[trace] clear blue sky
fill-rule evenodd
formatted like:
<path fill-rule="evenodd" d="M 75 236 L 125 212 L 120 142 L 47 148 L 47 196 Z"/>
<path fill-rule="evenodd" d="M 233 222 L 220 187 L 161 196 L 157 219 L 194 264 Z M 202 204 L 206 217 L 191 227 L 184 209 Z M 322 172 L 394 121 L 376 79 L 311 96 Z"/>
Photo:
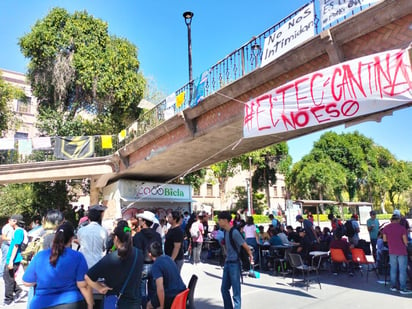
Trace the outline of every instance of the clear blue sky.
<path fill-rule="evenodd" d="M 188 80 L 187 31 L 182 14 L 185 10 L 194 12 L 192 27 L 193 76 L 196 77 L 230 53 L 248 41 L 276 23 L 309 1 L 301 0 L 276 1 L 272 0 L 251 1 L 245 0 L 209 0 L 205 1 L 173 0 L 158 0 L 154 1 L 142 0 L 29 0 L 22 1 L 9 0 L 0 0 L 0 68 L 26 73 L 27 60 L 22 55 L 17 44 L 19 37 L 29 32 L 36 21 L 46 16 L 49 10 L 54 7 L 63 7 L 72 13 L 76 10 L 85 10 L 90 14 L 107 22 L 111 34 L 126 38 L 137 46 L 139 51 L 138 56 L 143 74 L 155 80 L 159 89 L 168 94 L 183 86 Z M 388 149 L 399 159 L 412 161 L 412 140 L 411 136 L 412 108 L 396 111 L 392 117 L 385 117 L 381 123 L 369 122 L 345 129 L 341 126 L 333 130 L 339 132 L 350 132 L 356 130 Z M 289 141 L 290 152 L 295 162 L 310 151 L 314 141 L 318 140 L 322 132 Z"/>

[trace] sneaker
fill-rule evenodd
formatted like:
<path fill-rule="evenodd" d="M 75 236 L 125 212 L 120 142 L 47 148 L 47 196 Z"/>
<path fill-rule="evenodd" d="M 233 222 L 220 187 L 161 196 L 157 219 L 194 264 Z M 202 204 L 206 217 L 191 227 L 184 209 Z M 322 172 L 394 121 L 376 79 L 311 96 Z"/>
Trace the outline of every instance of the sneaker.
<path fill-rule="evenodd" d="M 390 291 L 396 292 L 397 291 L 398 291 L 396 287 L 390 287 Z"/>
<path fill-rule="evenodd" d="M 25 297 L 26 297 L 28 293 L 26 292 L 28 291 L 23 291 L 21 292 L 15 296 L 14 302 L 16 303 L 20 301 Z"/>
<path fill-rule="evenodd" d="M 349 276 L 353 277 L 355 275 L 351 272 L 350 271 Z"/>
<path fill-rule="evenodd" d="M 334 272 L 333 275 L 336 276 L 339 274 L 336 272 Z"/>
<path fill-rule="evenodd" d="M 403 289 L 404 290 L 400 290 L 400 294 L 405 295 L 407 295 L 412 294 L 412 291 L 411 290 Z"/>
<path fill-rule="evenodd" d="M 3 308 L 10 308 L 14 306 L 14 303 L 12 302 L 10 303 L 4 303 L 0 306 Z"/>

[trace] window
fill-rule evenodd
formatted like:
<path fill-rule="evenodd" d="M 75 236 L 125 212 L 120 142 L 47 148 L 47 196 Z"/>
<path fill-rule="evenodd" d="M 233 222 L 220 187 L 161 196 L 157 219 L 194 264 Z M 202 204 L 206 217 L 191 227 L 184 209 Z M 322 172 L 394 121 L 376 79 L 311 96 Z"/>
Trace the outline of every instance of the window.
<path fill-rule="evenodd" d="M 14 134 L 14 138 L 17 139 L 27 139 L 28 137 L 28 133 L 22 132 L 17 132 Z"/>
<path fill-rule="evenodd" d="M 199 188 L 193 188 L 193 195 L 198 196 L 200 195 L 200 191 Z"/>
<path fill-rule="evenodd" d="M 283 197 L 286 196 L 286 191 L 284 186 L 281 187 L 282 195 Z"/>
<path fill-rule="evenodd" d="M 26 97 L 26 98 L 22 100 L 22 99 L 17 100 L 17 102 L 16 111 L 20 113 L 30 113 L 31 111 L 31 99 L 30 97 Z"/>
<path fill-rule="evenodd" d="M 211 184 L 207 184 L 207 196 L 213 196 L 213 185 Z"/>
<path fill-rule="evenodd" d="M 278 190 L 276 185 L 274 185 L 273 188 L 275 197 L 279 196 L 278 195 Z"/>

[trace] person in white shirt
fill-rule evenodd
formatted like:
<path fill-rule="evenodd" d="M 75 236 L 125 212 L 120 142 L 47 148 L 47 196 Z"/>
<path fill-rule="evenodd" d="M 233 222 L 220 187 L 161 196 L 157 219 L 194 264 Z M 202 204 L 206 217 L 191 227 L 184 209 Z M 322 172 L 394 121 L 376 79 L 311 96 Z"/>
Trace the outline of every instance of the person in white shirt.
<path fill-rule="evenodd" d="M 108 234 L 107 230 L 101 226 L 101 222 L 104 210 L 107 208 L 99 205 L 95 205 L 88 209 L 88 216 L 90 223 L 86 226 L 78 230 L 77 236 L 80 247 L 79 251 L 83 254 L 86 260 L 89 269 L 93 266 L 105 255 L 106 251 L 106 246 L 107 242 Z"/>

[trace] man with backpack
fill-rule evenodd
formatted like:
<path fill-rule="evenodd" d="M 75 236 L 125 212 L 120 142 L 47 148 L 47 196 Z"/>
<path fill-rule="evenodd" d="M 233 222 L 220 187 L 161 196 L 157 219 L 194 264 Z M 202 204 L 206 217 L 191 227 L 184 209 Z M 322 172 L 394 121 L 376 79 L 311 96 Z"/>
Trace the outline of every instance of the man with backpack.
<path fill-rule="evenodd" d="M 344 225 L 346 233 L 346 237 L 347 235 L 350 243 L 351 244 L 356 247 L 357 246 L 359 241 L 359 237 L 360 227 L 358 221 L 358 217 L 356 214 L 352 214 L 351 219 L 346 221 Z"/>
<path fill-rule="evenodd" d="M 252 253 L 245 240 L 238 230 L 230 225 L 232 218 L 231 214 L 227 211 L 221 211 L 218 216 L 218 225 L 225 231 L 225 235 L 224 239 L 227 253 L 224 265 L 221 288 L 221 292 L 223 299 L 225 309 L 229 309 L 233 308 L 237 309 L 241 309 L 241 286 L 240 282 L 241 270 L 241 266 L 239 258 L 239 253 L 241 246 L 247 252 L 251 264 L 253 264 L 253 258 Z M 232 287 L 234 306 L 233 305 L 230 293 L 230 287 Z"/>
<path fill-rule="evenodd" d="M 139 220 L 139 223 L 141 230 L 133 236 L 133 246 L 139 249 L 143 252 L 144 260 L 142 276 L 141 286 L 142 308 L 146 308 L 146 304 L 148 300 L 148 294 L 149 292 L 153 293 L 155 287 L 152 286 L 151 279 L 151 269 L 153 261 L 149 255 L 149 248 L 151 243 L 156 242 L 162 243 L 161 237 L 159 233 L 152 226 L 156 219 L 154 213 L 149 211 L 145 211 L 136 215 Z"/>

